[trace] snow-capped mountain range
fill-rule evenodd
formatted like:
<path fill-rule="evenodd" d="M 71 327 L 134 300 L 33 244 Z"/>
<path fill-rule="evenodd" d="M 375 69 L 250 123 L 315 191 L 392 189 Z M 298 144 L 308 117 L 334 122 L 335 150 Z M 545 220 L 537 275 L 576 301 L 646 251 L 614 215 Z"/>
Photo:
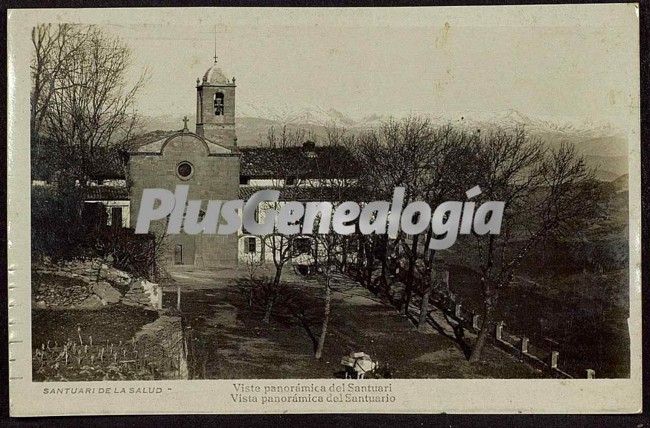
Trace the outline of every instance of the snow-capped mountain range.
<path fill-rule="evenodd" d="M 515 109 L 508 109 L 497 113 L 474 111 L 456 112 L 443 115 L 439 115 L 418 111 L 406 111 L 394 116 L 401 117 L 412 115 L 426 117 L 436 124 L 450 123 L 465 126 L 469 128 L 476 127 L 490 128 L 496 125 L 507 128 L 512 127 L 522 126 L 531 131 L 550 131 L 563 133 L 578 134 L 584 137 L 589 136 L 613 135 L 620 132 L 610 124 L 591 122 L 582 122 L 560 121 L 549 119 L 533 118 Z M 374 114 L 355 118 L 332 108 L 324 108 L 320 106 L 308 106 L 298 109 L 287 106 L 282 108 L 271 108 L 248 104 L 238 106 L 238 116 L 244 118 L 261 118 L 281 123 L 323 126 L 333 125 L 351 128 L 372 128 L 391 118 L 386 115 Z"/>
<path fill-rule="evenodd" d="M 531 117 L 512 108 L 501 112 L 491 113 L 465 111 L 439 115 L 416 111 L 409 111 L 394 115 L 398 118 L 413 115 L 427 118 L 435 125 L 449 124 L 471 131 L 480 130 L 485 133 L 497 127 L 508 129 L 521 127 L 528 131 L 531 136 L 538 138 L 552 146 L 565 142 L 573 142 L 580 153 L 584 154 L 589 163 L 596 168 L 603 179 L 614 179 L 627 172 L 627 141 L 624 132 L 607 123 L 564 121 L 553 119 Z M 318 106 L 307 106 L 299 108 L 293 108 L 289 106 L 271 108 L 245 103 L 238 106 L 238 113 L 236 129 L 240 146 L 264 145 L 270 127 L 278 128 L 286 125 L 291 128 L 304 128 L 316 142 L 325 135 L 326 128 L 333 126 L 345 128 L 354 133 L 379 127 L 384 122 L 390 119 L 388 115 L 373 114 L 356 118 L 335 109 Z M 145 117 L 143 122 L 145 131 L 181 129 L 183 116 L 169 116 Z"/>

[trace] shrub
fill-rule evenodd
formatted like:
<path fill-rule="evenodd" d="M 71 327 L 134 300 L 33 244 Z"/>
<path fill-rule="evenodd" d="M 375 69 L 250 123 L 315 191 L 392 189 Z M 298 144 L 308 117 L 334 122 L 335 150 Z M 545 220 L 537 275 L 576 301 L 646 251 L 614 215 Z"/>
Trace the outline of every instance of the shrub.
<path fill-rule="evenodd" d="M 135 234 L 134 230 L 125 228 L 104 226 L 95 230 L 93 234 L 89 237 L 95 250 L 97 255 L 105 258 L 112 257 L 114 267 L 118 269 L 123 270 L 135 276 L 154 280 L 157 275 L 156 244 L 153 234 Z"/>
<path fill-rule="evenodd" d="M 82 245 L 85 235 L 85 231 L 81 219 L 80 207 L 81 202 L 79 193 L 74 189 L 66 192 L 47 187 L 34 187 L 32 191 L 31 222 L 32 254 L 37 259 L 46 256 L 51 257 L 54 261 L 75 259 L 83 255 Z"/>
<path fill-rule="evenodd" d="M 156 243 L 153 235 L 135 235 L 134 230 L 106 225 L 107 215 L 102 204 L 84 204 L 77 187 L 66 190 L 49 187 L 33 187 L 32 192 L 32 254 L 36 260 L 49 257 L 55 262 L 98 257 L 112 258 L 114 266 L 133 275 L 153 280 L 157 274 L 156 251 Z"/>

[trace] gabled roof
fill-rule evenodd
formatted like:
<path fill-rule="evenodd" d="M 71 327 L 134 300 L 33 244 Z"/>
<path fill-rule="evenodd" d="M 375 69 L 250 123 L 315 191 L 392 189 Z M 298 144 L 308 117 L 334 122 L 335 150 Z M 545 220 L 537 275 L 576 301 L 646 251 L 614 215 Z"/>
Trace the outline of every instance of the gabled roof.
<path fill-rule="evenodd" d="M 240 175 L 251 178 L 281 178 L 286 177 L 309 178 L 354 178 L 359 174 L 351 153 L 343 146 L 312 146 L 308 147 L 288 147 L 282 148 L 260 147 L 240 147 L 241 158 L 240 169 Z"/>
<path fill-rule="evenodd" d="M 156 140 L 140 145 L 138 145 L 130 151 L 130 154 L 161 154 L 165 145 L 170 141 L 176 138 L 183 137 L 188 137 L 195 138 L 205 144 L 208 150 L 209 155 L 230 154 L 233 152 L 232 151 L 218 144 L 204 138 L 194 133 L 187 131 L 180 131 Z"/>

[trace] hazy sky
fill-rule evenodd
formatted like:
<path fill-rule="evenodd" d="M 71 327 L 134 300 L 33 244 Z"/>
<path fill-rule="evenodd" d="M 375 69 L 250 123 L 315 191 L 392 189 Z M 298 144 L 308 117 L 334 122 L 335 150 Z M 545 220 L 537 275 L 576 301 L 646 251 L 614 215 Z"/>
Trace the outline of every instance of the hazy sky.
<path fill-rule="evenodd" d="M 248 114 L 254 106 L 275 110 L 298 110 L 308 106 L 337 109 L 356 118 L 376 113 L 400 115 L 411 112 L 450 116 L 467 112 L 486 113 L 514 109 L 529 115 L 562 120 L 624 122 L 638 103 L 638 26 L 633 5 L 620 7 L 532 7 L 507 10 L 503 8 L 440 8 L 360 11 L 356 9 L 268 10 L 197 9 L 172 12 L 133 11 L 123 15 L 98 19 L 107 31 L 120 37 L 132 48 L 134 73 L 147 67 L 151 78 L 139 99 L 138 110 L 145 115 L 193 114 L 195 106 L 195 81 L 212 63 L 216 27 L 218 61 L 227 77 L 236 76 L 238 114 Z"/>

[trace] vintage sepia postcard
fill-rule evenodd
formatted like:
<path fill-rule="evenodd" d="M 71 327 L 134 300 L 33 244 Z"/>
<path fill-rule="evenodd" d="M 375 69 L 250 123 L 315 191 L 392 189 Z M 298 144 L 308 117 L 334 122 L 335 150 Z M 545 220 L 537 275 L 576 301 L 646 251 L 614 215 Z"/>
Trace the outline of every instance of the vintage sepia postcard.
<path fill-rule="evenodd" d="M 641 407 L 640 150 L 638 4 L 391 8 L 307 8 L 24 9 L 8 11 L 8 224 L 10 407 L 12 416 L 203 413 L 636 413 Z"/>

